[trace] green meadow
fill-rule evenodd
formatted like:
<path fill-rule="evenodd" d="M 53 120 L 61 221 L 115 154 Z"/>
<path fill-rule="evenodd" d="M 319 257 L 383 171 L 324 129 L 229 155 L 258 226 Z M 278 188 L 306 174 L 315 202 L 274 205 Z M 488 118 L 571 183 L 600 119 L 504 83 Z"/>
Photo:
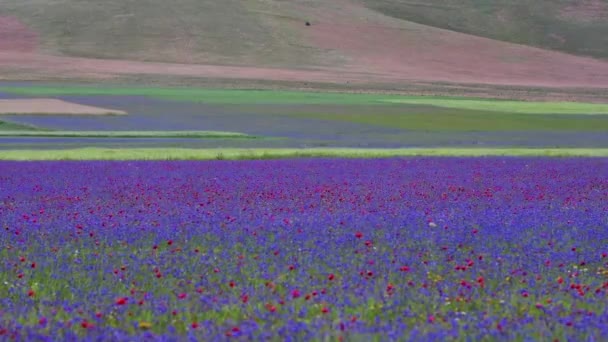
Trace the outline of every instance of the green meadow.
<path fill-rule="evenodd" d="M 608 131 L 608 115 L 594 115 L 584 116 L 569 114 L 527 114 L 459 109 L 440 110 L 440 108 L 430 107 L 404 108 L 402 113 L 387 113 L 379 106 L 377 111 L 369 113 L 351 112 L 353 113 L 312 112 L 288 114 L 303 119 L 316 119 L 341 122 L 345 122 L 401 129 L 409 131 L 446 132 L 501 131 L 572 131 L 591 132 Z"/>
<path fill-rule="evenodd" d="M 608 114 L 608 104 L 569 102 L 536 102 L 501 100 L 477 99 L 455 98 L 427 98 L 413 97 L 415 98 L 391 99 L 385 102 L 406 104 L 425 105 L 448 108 L 467 109 L 473 110 L 502 112 L 532 114 Z"/>

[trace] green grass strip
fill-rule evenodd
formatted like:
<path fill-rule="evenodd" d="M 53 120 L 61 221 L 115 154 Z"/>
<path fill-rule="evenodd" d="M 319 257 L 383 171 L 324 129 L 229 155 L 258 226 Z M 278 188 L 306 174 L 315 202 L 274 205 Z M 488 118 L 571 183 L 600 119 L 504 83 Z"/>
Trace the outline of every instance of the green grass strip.
<path fill-rule="evenodd" d="M 453 109 L 447 110 L 435 107 L 418 108 L 416 112 L 406 112 L 402 114 L 392 113 L 387 114 L 380 111 L 373 113 L 302 113 L 288 114 L 294 117 L 300 118 L 353 123 L 412 131 L 445 132 L 464 132 L 483 131 L 487 132 L 510 131 L 546 131 L 563 132 L 567 131 L 588 132 L 608 132 L 608 115 L 567 115 L 506 113 L 500 112 Z"/>
<path fill-rule="evenodd" d="M 0 150 L 0 160 L 15 160 L 19 161 L 38 160 L 202 160 L 225 159 L 229 160 L 299 158 L 335 157 L 340 158 L 375 158 L 420 156 L 473 157 L 496 156 L 532 156 L 555 157 L 608 157 L 608 148 L 596 149 L 578 149 L 574 148 L 556 149 L 508 148 L 438 148 L 368 149 L 332 148 L 304 149 L 265 149 L 261 148 L 247 149 L 183 149 L 161 148 L 119 149 L 95 148 L 84 148 L 82 149 L 54 150 Z"/>
<path fill-rule="evenodd" d="M 608 114 L 608 105 L 604 104 L 569 102 L 539 102 L 517 101 L 502 100 L 482 99 L 466 99 L 428 98 L 418 98 L 389 99 L 384 102 L 392 103 L 421 105 L 425 105 L 448 108 L 490 111 L 526 114 L 587 114 L 591 115 L 598 114 Z"/>
<path fill-rule="evenodd" d="M 73 138 L 188 138 L 211 139 L 215 138 L 230 139 L 255 139 L 260 137 L 234 132 L 210 131 L 24 131 L 0 131 L 0 137 L 50 137 Z"/>

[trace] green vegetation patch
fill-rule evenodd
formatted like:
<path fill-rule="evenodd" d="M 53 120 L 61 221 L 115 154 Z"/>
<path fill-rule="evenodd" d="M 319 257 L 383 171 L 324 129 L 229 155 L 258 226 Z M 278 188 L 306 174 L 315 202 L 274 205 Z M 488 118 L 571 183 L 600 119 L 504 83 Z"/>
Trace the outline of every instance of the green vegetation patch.
<path fill-rule="evenodd" d="M 457 99 L 428 97 L 430 98 L 413 97 L 409 98 L 389 99 L 385 102 L 406 104 L 425 105 L 450 108 L 503 112 L 529 114 L 608 114 L 608 104 L 583 103 L 571 102 L 533 102 L 484 99 Z"/>
<path fill-rule="evenodd" d="M 577 131 L 586 132 L 608 131 L 608 116 L 600 115 L 591 116 L 569 115 L 555 115 L 539 114 L 535 115 L 461 110 L 434 111 L 427 108 L 413 113 L 407 111 L 403 114 L 389 113 L 354 113 L 350 114 L 340 113 L 298 113 L 294 115 L 300 118 L 308 118 L 370 125 L 414 131 L 436 131 L 453 132 L 458 131 L 462 132 L 481 131 Z"/>
<path fill-rule="evenodd" d="M 13 132 L 22 132 L 33 133 L 42 132 L 45 130 L 43 129 L 35 126 L 23 124 L 14 123 L 9 121 L 4 121 L 0 120 L 0 133 Z"/>
<path fill-rule="evenodd" d="M 608 149 L 542 149 L 520 148 L 425 148 L 399 149 L 359 149 L 337 148 L 301 149 L 176 149 L 166 148 L 132 149 L 85 148 L 83 149 L 57 150 L 8 150 L 0 152 L 0 160 L 19 160 L 23 161 L 38 160 L 205 160 L 220 159 L 241 160 L 293 158 L 310 158 L 325 157 L 348 158 L 375 158 L 398 157 L 427 156 L 472 156 L 476 157 L 493 156 L 535 156 L 558 157 L 608 157 Z"/>
<path fill-rule="evenodd" d="M 260 137 L 234 132 L 210 131 L 30 131 L 22 130 L 2 131 L 0 125 L 0 136 L 21 137 L 51 137 L 74 138 L 192 138 L 209 139 L 218 138 L 241 139 L 256 139 Z"/>

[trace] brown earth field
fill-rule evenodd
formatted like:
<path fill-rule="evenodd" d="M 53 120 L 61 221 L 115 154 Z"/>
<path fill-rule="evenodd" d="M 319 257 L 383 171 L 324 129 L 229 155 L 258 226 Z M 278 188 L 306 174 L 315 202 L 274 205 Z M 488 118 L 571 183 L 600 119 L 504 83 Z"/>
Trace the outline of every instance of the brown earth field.
<path fill-rule="evenodd" d="M 4 100 L 0 100 L 0 115 L 5 114 L 27 114 L 54 115 L 58 114 L 65 115 L 124 115 L 128 113 L 118 110 L 107 109 L 98 107 L 78 104 L 56 99 L 6 99 Z"/>
<path fill-rule="evenodd" d="M 251 60 L 223 64 L 221 58 L 198 59 L 192 63 L 165 61 L 151 61 L 144 58 L 126 59 L 107 59 L 62 54 L 46 49 L 35 29 L 13 16 L 0 16 L 0 80 L 7 81 L 81 80 L 103 83 L 126 79 L 172 79 L 174 83 L 193 83 L 217 80 L 219 85 L 233 81 L 256 82 L 270 82 L 280 88 L 300 87 L 384 91 L 408 92 L 409 87 L 416 89 L 424 88 L 426 93 L 455 91 L 467 94 L 467 85 L 490 92 L 501 87 L 511 87 L 524 90 L 513 97 L 526 97 L 526 89 L 542 89 L 545 94 L 562 94 L 555 97 L 577 99 L 586 94 L 608 89 L 608 61 L 494 40 L 423 25 L 387 16 L 366 7 L 356 0 L 335 0 L 322 5 L 310 6 L 303 0 L 285 4 L 285 13 L 295 13 L 304 18 L 312 18 L 310 27 L 303 25 L 301 21 L 291 20 L 282 24 L 290 30 L 297 30 L 299 42 L 316 53 L 309 63 L 283 61 L 275 67 Z"/>

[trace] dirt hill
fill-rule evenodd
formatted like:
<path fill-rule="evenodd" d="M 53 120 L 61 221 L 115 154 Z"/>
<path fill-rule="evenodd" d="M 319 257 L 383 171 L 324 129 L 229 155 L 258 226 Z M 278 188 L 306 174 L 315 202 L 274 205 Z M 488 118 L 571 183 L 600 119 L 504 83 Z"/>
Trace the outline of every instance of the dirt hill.
<path fill-rule="evenodd" d="M 176 77 L 251 79 L 306 82 L 392 84 L 411 82 L 467 83 L 554 87 L 608 88 L 608 39 L 608 25 L 604 19 L 608 4 L 603 1 L 540 1 L 457 0 L 450 2 L 431 0 L 422 2 L 389 0 L 221 0 L 104 0 L 24 0 L 0 2 L 0 79 L 105 79 L 128 75 L 171 75 Z"/>

